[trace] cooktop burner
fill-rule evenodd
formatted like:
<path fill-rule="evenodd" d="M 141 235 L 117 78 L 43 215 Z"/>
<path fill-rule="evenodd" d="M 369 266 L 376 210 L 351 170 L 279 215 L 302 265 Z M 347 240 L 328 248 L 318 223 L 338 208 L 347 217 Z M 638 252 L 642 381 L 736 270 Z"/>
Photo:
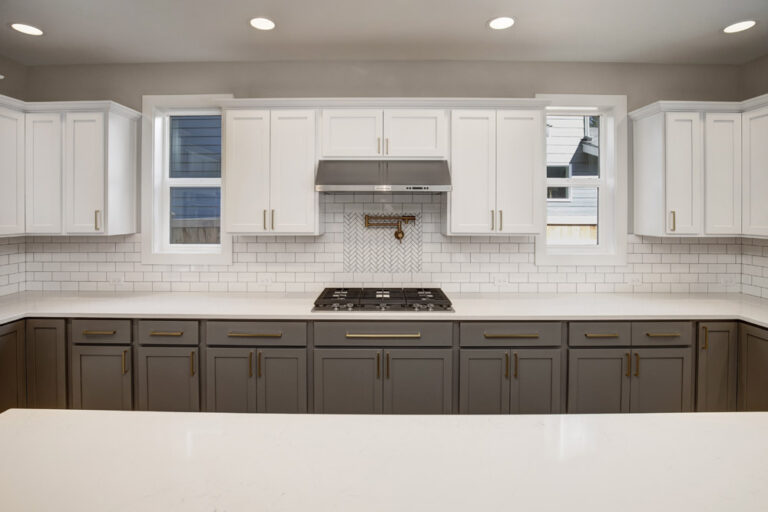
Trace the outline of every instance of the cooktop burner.
<path fill-rule="evenodd" d="M 342 311 L 409 311 L 453 311 L 450 301 L 441 289 L 437 288 L 325 288 L 315 302 L 315 310 Z"/>

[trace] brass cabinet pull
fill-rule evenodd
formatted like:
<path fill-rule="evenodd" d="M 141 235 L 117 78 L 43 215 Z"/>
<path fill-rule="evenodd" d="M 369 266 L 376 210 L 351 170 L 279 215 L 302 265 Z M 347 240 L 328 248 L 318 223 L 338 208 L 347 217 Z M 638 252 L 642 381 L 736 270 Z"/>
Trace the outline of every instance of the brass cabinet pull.
<path fill-rule="evenodd" d="M 654 338 L 658 337 L 662 338 L 671 337 L 679 337 L 682 335 L 679 333 L 655 333 L 647 332 L 646 335 L 648 337 Z"/>
<path fill-rule="evenodd" d="M 257 377 L 260 378 L 262 377 L 262 351 L 258 351 L 257 356 Z"/>
<path fill-rule="evenodd" d="M 275 211 L 273 208 L 271 211 L 271 230 L 275 231 Z"/>
<path fill-rule="evenodd" d="M 99 223 L 99 218 L 100 210 L 95 210 L 94 213 L 94 227 L 95 231 L 99 231 L 101 229 Z"/>
<path fill-rule="evenodd" d="M 509 353 L 505 351 L 505 378 L 509 380 L 509 374 L 510 362 Z"/>
<path fill-rule="evenodd" d="M 676 213 L 673 209 L 671 212 L 672 218 L 672 226 L 671 231 L 676 231 Z"/>
<path fill-rule="evenodd" d="M 267 229 L 267 211 L 265 208 L 263 211 L 263 228 L 265 232 Z"/>
<path fill-rule="evenodd" d="M 495 229 L 495 210 L 492 210 L 490 211 L 491 215 L 491 231 L 494 231 Z"/>
<path fill-rule="evenodd" d="M 351 339 L 364 339 L 369 338 L 369 339 L 392 338 L 405 339 L 403 338 L 412 339 L 417 339 L 421 337 L 421 332 L 411 333 L 393 333 L 389 334 L 373 333 L 351 333 L 347 332 L 345 335 L 346 338 Z"/>
<path fill-rule="evenodd" d="M 708 348 L 708 327 L 704 326 L 703 325 L 704 337 L 704 342 L 702 348 L 703 350 L 707 350 Z"/>
<path fill-rule="evenodd" d="M 377 154 L 380 154 L 381 152 L 381 137 L 377 137 Z"/>
<path fill-rule="evenodd" d="M 619 334 L 615 333 L 586 333 L 585 332 L 584 337 L 590 339 L 614 338 L 619 338 Z"/>
<path fill-rule="evenodd" d="M 123 375 L 127 373 L 127 363 L 126 359 L 127 359 L 128 350 L 123 350 L 122 354 L 121 355 L 121 370 Z"/>
<path fill-rule="evenodd" d="M 376 357 L 376 374 L 378 380 L 380 377 L 380 356 L 381 356 L 380 352 L 377 352 Z"/>
<path fill-rule="evenodd" d="M 87 336 L 90 335 L 102 335 L 107 336 L 116 334 L 115 330 L 108 331 L 90 330 L 84 330 L 83 329 L 82 334 Z"/>
<path fill-rule="evenodd" d="M 282 332 L 270 333 L 246 333 L 228 332 L 227 335 L 229 337 L 257 338 L 281 338 L 283 334 Z"/>
<path fill-rule="evenodd" d="M 248 355 L 248 374 L 249 378 L 253 378 L 253 353 L 251 350 Z"/>
<path fill-rule="evenodd" d="M 190 376 L 194 376 L 195 374 L 195 352 L 193 351 L 191 352 L 190 353 Z"/>
<path fill-rule="evenodd" d="M 634 375 L 635 377 L 639 377 L 640 373 L 640 357 L 639 353 L 636 352 L 635 355 L 635 359 L 636 367 Z"/>
<path fill-rule="evenodd" d="M 514 354 L 514 378 L 516 379 L 518 378 L 519 358 L 518 354 L 516 351 Z"/>
<path fill-rule="evenodd" d="M 536 333 L 516 334 L 496 334 L 484 332 L 483 334 L 484 338 L 489 339 L 538 339 L 540 334 Z"/>
<path fill-rule="evenodd" d="M 388 351 L 386 354 L 386 378 L 389 379 L 390 377 L 390 354 Z"/>
<path fill-rule="evenodd" d="M 503 231 L 503 211 L 501 210 L 499 210 L 499 226 L 498 230 L 501 231 Z"/>
<path fill-rule="evenodd" d="M 389 154 L 389 137 L 385 138 L 385 154 Z"/>
<path fill-rule="evenodd" d="M 149 336 L 170 337 L 178 337 L 183 336 L 184 332 L 182 331 L 151 331 Z"/>
<path fill-rule="evenodd" d="M 626 357 L 626 361 L 627 367 L 625 375 L 626 377 L 630 377 L 631 373 L 631 364 L 630 353 L 626 353 L 625 355 Z"/>

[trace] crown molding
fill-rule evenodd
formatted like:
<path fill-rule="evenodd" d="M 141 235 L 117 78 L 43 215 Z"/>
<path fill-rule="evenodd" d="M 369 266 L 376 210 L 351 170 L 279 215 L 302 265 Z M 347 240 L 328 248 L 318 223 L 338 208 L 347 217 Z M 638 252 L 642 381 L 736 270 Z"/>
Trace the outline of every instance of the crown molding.
<path fill-rule="evenodd" d="M 217 103 L 222 109 L 269 108 L 441 108 L 445 109 L 462 108 L 476 108 L 541 110 L 552 102 L 548 100 L 525 98 L 431 98 L 427 97 L 423 98 L 373 97 L 369 98 L 237 98 L 221 100 Z"/>
<path fill-rule="evenodd" d="M 640 119 L 663 112 L 692 112 L 723 113 L 727 112 L 732 113 L 739 113 L 756 109 L 764 106 L 768 106 L 768 94 L 759 96 L 742 101 L 723 102 L 721 101 L 661 101 L 655 102 L 635 110 L 629 113 L 630 118 L 634 120 Z"/>
<path fill-rule="evenodd" d="M 6 96 L 0 95 L 0 106 L 3 106 L 25 112 L 100 112 L 112 113 L 133 119 L 142 116 L 139 112 L 112 101 L 108 100 L 94 101 L 60 101 L 38 102 L 27 102 Z"/>

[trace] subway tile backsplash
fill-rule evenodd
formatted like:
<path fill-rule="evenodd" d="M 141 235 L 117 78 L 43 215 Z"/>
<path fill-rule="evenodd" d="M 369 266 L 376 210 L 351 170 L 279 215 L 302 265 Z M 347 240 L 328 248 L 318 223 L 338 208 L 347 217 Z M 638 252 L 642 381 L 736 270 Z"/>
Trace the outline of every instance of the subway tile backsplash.
<path fill-rule="evenodd" d="M 318 237 L 235 236 L 232 266 L 189 265 L 142 265 L 140 235 L 109 237 L 39 237 L 0 239 L 0 295 L 26 290 L 77 291 L 197 291 L 242 292 L 248 291 L 315 292 L 327 286 L 441 286 L 446 292 L 595 293 L 627 292 L 692 293 L 741 292 L 768 298 L 768 241 L 736 238 L 687 238 L 661 239 L 629 235 L 627 264 L 622 266 L 538 266 L 534 260 L 534 237 L 445 237 L 440 233 L 441 199 L 439 195 L 398 194 L 388 195 L 354 194 L 329 194 L 321 196 L 321 214 L 326 234 Z M 395 229 L 378 228 L 363 235 L 381 237 L 382 243 L 372 248 L 380 258 L 378 264 L 350 265 L 350 245 L 360 241 L 349 238 L 349 218 L 376 213 L 413 214 L 421 219 L 418 231 L 408 226 L 403 244 L 409 264 L 387 266 L 381 260 Z M 358 247 L 358 257 L 367 258 L 370 250 Z M 420 265 L 413 265 L 413 254 L 420 255 Z M 393 268 L 393 272 L 375 271 L 381 268 Z"/>

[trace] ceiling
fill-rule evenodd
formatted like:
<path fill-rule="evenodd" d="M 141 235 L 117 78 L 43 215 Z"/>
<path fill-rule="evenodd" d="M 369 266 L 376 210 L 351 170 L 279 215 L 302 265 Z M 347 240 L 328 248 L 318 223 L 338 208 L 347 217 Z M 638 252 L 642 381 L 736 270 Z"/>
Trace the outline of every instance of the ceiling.
<path fill-rule="evenodd" d="M 741 64 L 768 53 L 768 0 L 260 0 L 1 0 L 0 5 L 0 54 L 27 65 L 162 62 L 292 60 L 485 60 Z M 723 26 L 745 19 L 757 19 L 758 25 L 749 31 L 730 35 L 722 34 Z M 488 19 L 505 15 L 515 17 L 516 23 L 510 30 L 494 31 L 487 28 Z M 43 37 L 25 36 L 9 29 L 13 22 L 32 24 L 46 31 Z M 269 33 L 251 29 L 249 19 L 258 16 L 270 17 L 278 27 Z"/>

